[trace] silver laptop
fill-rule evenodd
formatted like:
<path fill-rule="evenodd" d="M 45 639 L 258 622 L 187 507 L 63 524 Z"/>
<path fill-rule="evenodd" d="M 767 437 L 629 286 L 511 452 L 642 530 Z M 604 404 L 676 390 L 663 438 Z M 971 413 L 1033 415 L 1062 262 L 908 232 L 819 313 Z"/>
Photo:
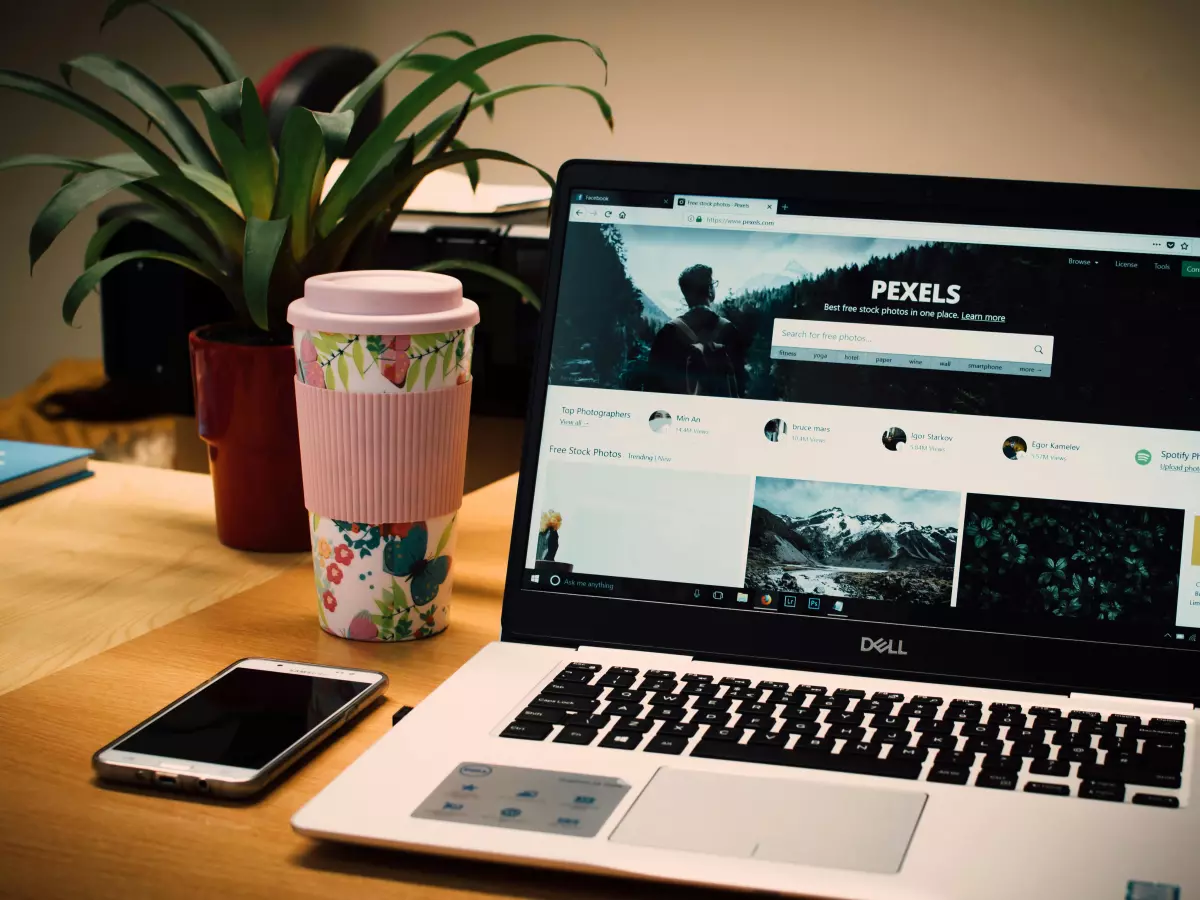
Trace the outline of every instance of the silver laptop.
<path fill-rule="evenodd" d="M 572 161 L 562 169 L 499 641 L 486 647 L 294 817 L 295 829 L 315 838 L 628 877 L 833 898 L 1132 898 L 1188 898 L 1200 890 L 1194 735 L 1200 681 L 1200 229 L 1195 192 L 942 178 Z"/>

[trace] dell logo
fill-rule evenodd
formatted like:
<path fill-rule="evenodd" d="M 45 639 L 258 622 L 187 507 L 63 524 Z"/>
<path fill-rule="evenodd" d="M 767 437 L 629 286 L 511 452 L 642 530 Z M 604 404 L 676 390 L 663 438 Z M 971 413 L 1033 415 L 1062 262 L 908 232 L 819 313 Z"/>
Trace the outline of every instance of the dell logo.
<path fill-rule="evenodd" d="M 907 655 L 907 653 L 903 648 L 903 640 L 884 639 L 882 638 L 875 640 L 865 636 L 861 638 L 860 649 L 863 652 L 875 651 L 882 654 L 895 655 Z"/>

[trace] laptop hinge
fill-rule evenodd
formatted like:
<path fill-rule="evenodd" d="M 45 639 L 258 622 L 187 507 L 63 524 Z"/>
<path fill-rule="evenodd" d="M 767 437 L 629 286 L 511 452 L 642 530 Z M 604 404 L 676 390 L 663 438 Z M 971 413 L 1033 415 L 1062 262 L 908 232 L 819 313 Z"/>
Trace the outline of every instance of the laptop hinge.
<path fill-rule="evenodd" d="M 651 651 L 641 651 L 595 647 L 581 644 L 577 649 L 582 661 L 601 661 L 619 666 L 623 660 L 642 668 L 669 668 L 692 662 L 692 657 L 687 655 L 670 654 Z"/>
<path fill-rule="evenodd" d="M 1076 692 L 1068 695 L 1072 701 L 1084 706 L 1091 704 L 1101 706 L 1105 708 L 1127 708 L 1131 710 L 1159 709 L 1165 712 L 1190 713 L 1194 711 L 1194 705 L 1186 702 L 1154 700 Z"/>

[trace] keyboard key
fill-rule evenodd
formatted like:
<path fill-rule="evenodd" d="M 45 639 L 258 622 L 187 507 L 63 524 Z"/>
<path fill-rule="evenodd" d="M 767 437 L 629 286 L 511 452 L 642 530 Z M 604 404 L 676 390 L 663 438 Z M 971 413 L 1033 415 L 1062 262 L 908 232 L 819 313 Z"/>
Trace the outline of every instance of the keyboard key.
<path fill-rule="evenodd" d="M 705 674 L 686 673 L 679 679 L 688 683 L 708 683 L 713 681 L 713 676 Z"/>
<path fill-rule="evenodd" d="M 976 786 L 1005 790 L 1015 790 L 1018 778 L 1015 774 L 1001 771 L 983 771 L 977 777 L 975 782 Z"/>
<path fill-rule="evenodd" d="M 909 747 L 893 746 L 888 755 L 888 759 L 910 761 L 919 763 L 923 763 L 927 757 L 928 753 L 927 749 L 915 747 Z"/>
<path fill-rule="evenodd" d="M 877 692 L 872 693 L 872 699 L 877 700 L 886 701 L 894 703 L 899 703 L 904 701 L 905 695 L 893 692 Z"/>
<path fill-rule="evenodd" d="M 937 715 L 938 709 L 937 705 L 922 705 L 911 702 L 903 705 L 897 712 L 898 715 L 909 717 L 926 718 L 931 718 Z"/>
<path fill-rule="evenodd" d="M 678 683 L 673 679 L 656 679 L 648 678 L 643 680 L 638 687 L 642 690 L 648 691 L 672 693 L 678 687 Z"/>
<path fill-rule="evenodd" d="M 692 722 L 685 723 L 673 722 L 666 722 L 660 728 L 658 734 L 661 736 L 673 736 L 689 738 L 695 735 L 699 731 L 699 726 Z"/>
<path fill-rule="evenodd" d="M 1037 706 L 1031 706 L 1028 711 L 1031 716 L 1038 717 L 1061 717 L 1062 713 L 1060 708 Z"/>
<path fill-rule="evenodd" d="M 942 716 L 942 720 L 946 722 L 976 722 L 980 720 L 982 716 L 981 710 L 977 708 L 967 707 L 952 707 L 947 708 Z"/>
<path fill-rule="evenodd" d="M 588 745 L 594 740 L 597 734 L 597 729 L 574 726 L 564 726 L 554 738 L 554 742 L 582 745 Z"/>
<path fill-rule="evenodd" d="M 603 666 L 596 664 L 577 662 L 570 662 L 564 671 L 575 670 L 584 671 L 594 673 L 601 671 Z"/>
<path fill-rule="evenodd" d="M 1066 777 L 1070 775 L 1070 766 L 1069 762 L 1060 760 L 1038 759 L 1034 759 L 1029 766 L 1029 770 L 1030 774 L 1047 776 Z"/>
<path fill-rule="evenodd" d="M 1184 732 L 1177 731 L 1173 729 L 1156 728 L 1149 725 L 1144 725 L 1134 729 L 1128 729 L 1126 734 L 1145 740 L 1155 740 L 1167 743 L 1182 744 L 1185 736 Z"/>
<path fill-rule="evenodd" d="M 830 711 L 826 715 L 824 720 L 827 724 L 834 725 L 846 725 L 855 726 L 860 725 L 864 722 L 865 718 L 863 714 L 855 712 Z"/>
<path fill-rule="evenodd" d="M 1104 721 L 1097 719 L 1090 719 L 1081 721 L 1076 732 L 1080 734 L 1108 736 L 1115 736 L 1117 731 L 1117 727 L 1116 723 Z"/>
<path fill-rule="evenodd" d="M 1049 758 L 1051 749 L 1049 744 L 1041 743 L 1036 743 L 1020 741 L 1012 743 L 1010 750 L 1010 755 L 1036 759 L 1045 759 Z"/>
<path fill-rule="evenodd" d="M 939 764 L 935 762 L 926 778 L 927 781 L 933 782 L 965 785 L 969 779 L 970 769 L 966 768 Z"/>
<path fill-rule="evenodd" d="M 969 752 L 990 754 L 991 753 L 1000 753 L 1004 748 L 1005 742 L 997 739 L 984 738 L 978 737 L 973 737 L 967 739 L 962 750 Z"/>
<path fill-rule="evenodd" d="M 1025 784 L 1024 789 L 1025 792 L 1059 796 L 1070 796 L 1070 790 L 1069 785 L 1034 781 L 1030 781 Z"/>
<path fill-rule="evenodd" d="M 788 706 L 783 709 L 780 717 L 786 720 L 794 720 L 811 722 L 815 722 L 821 714 L 820 710 L 816 709 L 792 706 Z"/>
<path fill-rule="evenodd" d="M 824 736 L 834 739 L 838 739 L 853 742 L 862 741 L 865 735 L 865 729 L 861 727 L 840 725 L 830 725 L 826 731 Z"/>
<path fill-rule="evenodd" d="M 1089 735 L 1061 731 L 1055 733 L 1052 738 L 1051 742 L 1056 745 L 1067 747 L 1087 748 L 1091 746 L 1091 736 Z"/>
<path fill-rule="evenodd" d="M 798 738 L 792 749 L 797 750 L 820 752 L 831 752 L 836 743 L 831 739 L 824 737 L 811 737 L 803 736 Z"/>
<path fill-rule="evenodd" d="M 850 699 L 843 696 L 831 696 L 821 696 L 814 698 L 811 704 L 811 708 L 837 710 L 845 710 L 849 705 Z"/>
<path fill-rule="evenodd" d="M 969 768 L 973 766 L 975 761 L 975 754 L 971 753 L 949 750 L 942 750 L 937 754 L 936 761 L 938 765 L 948 766 L 956 768 Z"/>
<path fill-rule="evenodd" d="M 1132 803 L 1138 805 L 1143 805 L 1156 806 L 1170 808 L 1178 808 L 1179 804 L 1179 798 L 1175 796 L 1141 793 L 1135 793 L 1132 798 Z"/>
<path fill-rule="evenodd" d="M 1002 772 L 1012 774 L 1019 773 L 1024 762 L 1023 758 L 996 753 L 992 753 L 984 756 L 981 765 L 981 771 Z"/>
<path fill-rule="evenodd" d="M 1098 748 L 1102 750 L 1135 753 L 1138 747 L 1138 740 L 1134 737 L 1118 737 L 1110 735 L 1104 735 L 1099 738 L 1098 743 Z"/>
<path fill-rule="evenodd" d="M 531 740 L 543 740 L 553 731 L 553 726 L 545 723 L 514 721 L 499 733 L 503 737 Z"/>
<path fill-rule="evenodd" d="M 646 678 L 651 679 L 676 680 L 676 673 L 671 671 L 652 669 L 646 671 L 644 674 Z"/>
<path fill-rule="evenodd" d="M 722 677 L 718 684 L 730 686 L 750 686 L 751 682 L 749 678 Z"/>
<path fill-rule="evenodd" d="M 842 748 L 841 753 L 858 756 L 877 757 L 881 754 L 882 746 L 878 744 L 867 742 L 859 742 L 855 743 L 848 743 Z"/>
<path fill-rule="evenodd" d="M 1000 713 L 1022 713 L 1022 708 L 1020 704 L 1011 703 L 991 702 L 988 707 L 991 712 Z"/>
<path fill-rule="evenodd" d="M 768 691 L 786 691 L 790 688 L 787 683 L 775 681 L 768 681 L 764 680 L 759 682 L 757 685 L 757 689 Z"/>
<path fill-rule="evenodd" d="M 649 719 L 657 721 L 679 722 L 683 720 L 689 711 L 677 706 L 666 707 L 662 706 L 653 706 L 648 716 Z"/>
<path fill-rule="evenodd" d="M 594 676 L 593 672 L 571 669 L 565 669 L 556 676 L 554 680 L 559 682 L 568 683 L 589 683 Z"/>
<path fill-rule="evenodd" d="M 961 708 L 965 708 L 982 709 L 982 701 L 976 700 L 952 699 L 949 705 L 950 707 Z"/>
<path fill-rule="evenodd" d="M 689 701 L 688 697 L 680 694 L 660 693 L 656 693 L 650 698 L 649 703 L 653 706 L 659 707 L 666 706 L 685 707 Z"/>
<path fill-rule="evenodd" d="M 1081 721 L 1101 721 L 1101 713 L 1089 711 L 1072 710 L 1067 714 L 1069 719 Z"/>
<path fill-rule="evenodd" d="M 769 716 L 774 714 L 775 708 L 775 704 L 770 704 L 748 701 L 743 701 L 738 707 L 737 712 L 744 715 L 765 715 Z"/>
<path fill-rule="evenodd" d="M 614 673 L 610 670 L 601 677 L 597 684 L 606 687 L 611 687 L 620 689 L 632 687 L 636 679 L 636 675 L 628 674 Z"/>
<path fill-rule="evenodd" d="M 759 700 L 764 692 L 758 689 L 747 686 L 735 686 L 730 688 L 725 692 L 724 697 L 733 700 L 739 700 L 755 702 Z"/>
<path fill-rule="evenodd" d="M 922 719 L 916 723 L 914 730 L 919 733 L 923 733 L 949 735 L 953 733 L 955 727 L 953 722 L 949 722 L 930 719 Z"/>
<path fill-rule="evenodd" d="M 987 725 L 1008 728 L 1024 728 L 1028 721 L 1027 716 L 1022 713 L 1016 712 L 997 712 L 988 717 Z"/>
<path fill-rule="evenodd" d="M 616 749 L 631 750 L 635 749 L 642 741 L 643 735 L 639 733 L 627 731 L 611 731 L 601 740 L 598 746 L 603 747 Z"/>
<path fill-rule="evenodd" d="M 1094 763 L 1097 758 L 1097 752 L 1095 749 L 1075 746 L 1063 746 L 1059 750 L 1056 756 L 1057 759 L 1069 762 L 1079 762 Z"/>
<path fill-rule="evenodd" d="M 719 685 L 709 682 L 691 682 L 685 684 L 679 693 L 683 696 L 693 696 L 705 698 L 715 697 L 721 689 Z"/>
<path fill-rule="evenodd" d="M 683 752 L 689 742 L 687 738 L 676 735 L 665 735 L 660 733 L 651 739 L 644 748 L 644 752 L 670 754 L 677 755 Z"/>
<path fill-rule="evenodd" d="M 836 755 L 821 751 L 799 750 L 778 750 L 769 747 L 712 742 L 711 746 L 706 746 L 709 742 L 702 741 L 692 752 L 693 756 L 754 761 L 762 761 L 805 768 L 909 779 L 914 779 L 920 776 L 921 764 L 913 761 L 882 759 L 874 757 L 841 753 Z"/>
<path fill-rule="evenodd" d="M 1026 728 L 1009 728 L 1004 736 L 1007 740 L 1015 742 L 1040 743 L 1045 743 L 1045 732 L 1038 729 Z"/>
<path fill-rule="evenodd" d="M 857 689 L 839 688 L 834 691 L 834 696 L 839 696 L 854 699 L 862 699 L 866 696 L 864 691 Z"/>
<path fill-rule="evenodd" d="M 1107 721 L 1126 726 L 1140 726 L 1142 721 L 1140 716 L 1123 714 L 1109 714 Z"/>
<path fill-rule="evenodd" d="M 644 709 L 641 704 L 633 702 L 614 702 L 605 707 L 604 714 L 629 717 L 637 717 L 642 715 Z"/>
<path fill-rule="evenodd" d="M 1070 731 L 1072 726 L 1072 721 L 1064 717 L 1057 717 L 1039 716 L 1034 719 L 1030 726 L 1033 730 L 1054 731 Z"/>
<path fill-rule="evenodd" d="M 614 688 L 608 692 L 606 699 L 612 702 L 642 703 L 645 699 L 647 692 L 643 690 L 634 690 L 630 689 Z"/>
<path fill-rule="evenodd" d="M 873 727 L 879 729 L 897 729 L 908 730 L 908 718 L 906 717 L 891 715 L 875 715 L 871 720 L 869 724 Z"/>
<path fill-rule="evenodd" d="M 534 722 L 539 722 L 547 724 L 558 724 L 562 722 L 566 716 L 566 712 L 562 710 L 531 707 L 521 712 L 517 717 L 517 721 Z"/>
<path fill-rule="evenodd" d="M 702 710 L 695 713 L 688 722 L 698 725 L 713 726 L 721 727 L 726 725 L 731 719 L 730 714 L 723 712 L 707 710 Z"/>
<path fill-rule="evenodd" d="M 1186 731 L 1186 722 L 1178 719 L 1160 718 L 1151 718 L 1148 723 L 1148 727 L 1159 729 L 1182 732 Z"/>
<path fill-rule="evenodd" d="M 548 695 L 559 695 L 592 698 L 597 698 L 604 692 L 605 688 L 599 685 L 591 685 L 567 681 L 554 681 L 543 687 L 543 694 Z"/>
<path fill-rule="evenodd" d="M 1088 780 L 1123 783 L 1151 787 L 1170 789 L 1179 789 L 1181 785 L 1181 775 L 1177 773 L 1149 770 L 1141 767 L 1100 765 L 1092 763 L 1084 763 L 1080 765 L 1079 777 Z"/>
<path fill-rule="evenodd" d="M 923 748 L 946 749 L 953 749 L 957 746 L 958 738 L 953 735 L 945 734 L 927 733 L 920 736 L 917 743 L 918 747 Z"/>
<path fill-rule="evenodd" d="M 1121 783 L 1089 780 L 1085 780 L 1080 785 L 1077 796 L 1081 798 L 1123 802 L 1125 791 L 1125 785 Z"/>
<path fill-rule="evenodd" d="M 650 720 L 631 717 L 625 717 L 618 720 L 613 726 L 613 731 L 620 731 L 635 732 L 641 734 L 648 732 L 653 728 L 654 722 Z"/>
<path fill-rule="evenodd" d="M 767 716 L 740 716 L 733 727 L 754 730 L 765 730 L 770 731 L 775 729 L 777 723 L 773 717 Z"/>
<path fill-rule="evenodd" d="M 736 742 L 740 741 L 744 734 L 743 730 L 739 728 L 719 727 L 709 727 L 703 736 L 703 740 L 708 741 L 719 741 Z"/>
<path fill-rule="evenodd" d="M 827 693 L 827 687 L 816 685 L 802 684 L 793 689 L 792 693 L 796 694 L 815 695 L 823 695 Z"/>
<path fill-rule="evenodd" d="M 599 707 L 599 700 L 577 697 L 542 694 L 532 700 L 530 705 L 536 707 L 593 712 Z"/>
<path fill-rule="evenodd" d="M 999 735 L 999 727 L 992 725 L 986 725 L 975 723 L 968 723 L 963 725 L 959 731 L 959 735 L 963 737 L 972 738 L 978 737 L 981 738 L 998 739 Z"/>
<path fill-rule="evenodd" d="M 943 704 L 944 700 L 941 697 L 917 695 L 912 698 L 911 702 L 917 705 L 939 706 Z"/>
<path fill-rule="evenodd" d="M 875 743 L 907 746 L 911 739 L 911 734 L 903 729 L 877 729 L 872 739 Z"/>
<path fill-rule="evenodd" d="M 748 741 L 748 744 L 759 746 L 775 747 L 781 749 L 785 747 L 790 739 L 790 735 L 785 733 L 773 732 L 765 730 L 756 730 L 751 735 Z"/>
<path fill-rule="evenodd" d="M 785 720 L 780 730 L 785 733 L 790 734 L 798 734 L 808 736 L 814 736 L 818 734 L 823 727 L 821 723 L 809 721 L 797 720 Z"/>
<path fill-rule="evenodd" d="M 727 711 L 732 707 L 732 701 L 724 697 L 719 698 L 704 698 L 697 700 L 694 704 L 694 708 L 698 710 Z"/>
<path fill-rule="evenodd" d="M 891 712 L 895 705 L 892 701 L 871 699 L 869 700 L 860 700 L 854 707 L 854 712 L 858 714 L 877 714 L 875 713 L 887 714 Z"/>
<path fill-rule="evenodd" d="M 610 716 L 606 715 L 593 714 L 580 711 L 566 711 L 564 714 L 564 724 L 595 728 L 603 728 L 607 726 L 610 720 Z"/>

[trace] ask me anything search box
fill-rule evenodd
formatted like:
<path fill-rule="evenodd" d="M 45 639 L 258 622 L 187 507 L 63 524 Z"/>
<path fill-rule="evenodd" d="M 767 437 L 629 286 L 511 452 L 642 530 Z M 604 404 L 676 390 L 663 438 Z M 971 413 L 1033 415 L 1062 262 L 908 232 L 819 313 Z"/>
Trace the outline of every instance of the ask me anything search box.
<path fill-rule="evenodd" d="M 773 359 L 912 368 L 919 368 L 1049 377 L 1053 355 L 1053 336 L 940 328 L 841 323 L 780 318 L 775 320 L 771 354 Z"/>

